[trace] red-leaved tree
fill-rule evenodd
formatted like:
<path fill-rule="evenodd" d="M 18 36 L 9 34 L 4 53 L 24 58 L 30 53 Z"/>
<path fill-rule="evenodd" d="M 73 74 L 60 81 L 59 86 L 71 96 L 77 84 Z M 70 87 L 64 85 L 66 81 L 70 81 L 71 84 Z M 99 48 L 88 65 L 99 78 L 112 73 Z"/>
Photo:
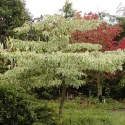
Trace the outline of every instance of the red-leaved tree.
<path fill-rule="evenodd" d="M 123 31 L 120 25 L 120 24 L 113 26 L 106 24 L 108 23 L 103 22 L 95 29 L 87 31 L 73 31 L 72 34 L 70 43 L 72 44 L 77 43 L 85 43 L 100 44 L 102 47 L 102 52 L 109 51 L 114 51 L 118 49 L 125 49 L 125 38 L 124 38 L 120 41 L 119 42 L 115 41 L 115 38 L 118 36 L 120 36 L 120 33 Z M 109 74 L 111 73 L 104 72 L 100 74 L 101 73 L 94 73 L 90 71 L 86 73 L 88 74 L 95 78 L 97 83 L 98 91 L 98 96 L 101 103 L 102 99 L 102 83 L 103 83 L 105 79 L 114 79 L 119 75 L 123 76 L 124 74 L 123 72 L 117 71 L 116 71 L 115 75 Z M 91 20 L 98 20 L 99 18 L 100 17 L 96 14 L 91 12 L 87 14 L 85 13 L 83 17 L 81 15 L 81 11 L 79 12 L 77 12 L 75 16 L 76 16 L 76 19 Z"/>
<path fill-rule="evenodd" d="M 98 44 L 102 45 L 102 51 L 114 50 L 118 49 L 118 42 L 115 41 L 115 38 L 120 35 L 121 32 L 123 31 L 121 27 L 119 26 L 121 25 L 114 26 L 110 26 L 105 23 L 100 24 L 96 29 L 95 29 L 87 31 L 76 31 L 72 32 L 72 36 L 71 43 L 87 43 Z"/>

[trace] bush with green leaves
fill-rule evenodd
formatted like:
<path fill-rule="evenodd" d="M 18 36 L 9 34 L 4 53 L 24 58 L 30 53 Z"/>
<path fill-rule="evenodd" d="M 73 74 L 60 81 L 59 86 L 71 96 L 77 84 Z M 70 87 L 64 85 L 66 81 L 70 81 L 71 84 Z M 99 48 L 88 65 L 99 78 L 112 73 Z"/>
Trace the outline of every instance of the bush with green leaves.
<path fill-rule="evenodd" d="M 33 125 L 58 125 L 59 121 L 57 111 L 57 107 L 53 108 L 55 107 L 52 108 L 52 106 L 48 105 L 47 102 L 45 102 L 41 105 L 39 106 L 35 109 L 35 113 L 38 115 L 36 115 L 37 119 L 34 123 Z"/>
<path fill-rule="evenodd" d="M 22 40 L 37 41 L 41 41 L 48 42 L 49 38 L 47 35 L 46 37 L 44 33 L 43 35 L 43 31 L 46 29 L 44 29 L 40 31 L 36 29 L 35 28 L 33 23 L 27 22 L 22 26 L 26 29 L 25 30 L 24 32 L 18 32 L 16 29 L 18 29 L 17 27 L 14 31 L 15 31 L 14 38 Z M 21 30 L 21 27 L 20 28 Z"/>
<path fill-rule="evenodd" d="M 53 107 L 45 105 L 47 104 L 37 100 L 33 95 L 29 95 L 22 87 L 17 84 L 7 83 L 0 83 L 0 124 L 3 125 L 27 125 L 38 124 L 39 122 L 39 125 L 57 125 L 58 119 L 57 115 L 54 110 Z"/>
<path fill-rule="evenodd" d="M 0 124 L 3 125 L 17 125 L 15 124 L 22 125 L 31 125 L 34 121 L 33 114 L 32 116 L 30 109 L 31 111 L 30 106 L 30 101 L 28 100 L 29 96 L 26 94 L 25 90 L 20 87 L 17 87 L 17 85 L 4 83 L 5 84 L 1 83 L 0 84 Z"/>
<path fill-rule="evenodd" d="M 41 99 L 52 100 L 50 99 L 54 100 L 52 99 L 56 100 L 60 95 L 59 91 L 59 87 L 39 87 L 41 88 L 36 88 L 32 90 L 36 95 L 37 95 L 38 99 Z"/>

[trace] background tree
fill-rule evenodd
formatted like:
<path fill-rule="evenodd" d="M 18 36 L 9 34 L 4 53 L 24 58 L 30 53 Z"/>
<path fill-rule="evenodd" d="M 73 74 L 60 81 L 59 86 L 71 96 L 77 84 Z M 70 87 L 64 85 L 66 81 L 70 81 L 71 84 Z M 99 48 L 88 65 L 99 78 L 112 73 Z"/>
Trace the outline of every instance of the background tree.
<path fill-rule="evenodd" d="M 122 3 L 121 2 L 117 8 L 117 12 L 115 12 L 123 17 L 124 16 L 125 18 L 125 5 Z"/>
<path fill-rule="evenodd" d="M 69 18 L 74 17 L 75 13 L 76 9 L 75 11 L 72 6 L 74 5 L 70 2 L 68 1 L 70 0 L 66 0 L 64 5 L 62 9 L 58 10 L 61 11 L 63 13 L 65 18 Z"/>
<path fill-rule="evenodd" d="M 14 32 L 13 31 L 14 28 L 17 27 L 22 26 L 25 21 L 29 19 L 30 19 L 30 17 L 29 13 L 26 9 L 25 7 L 25 3 L 23 1 L 19 0 L 4 0 L 0 1 L 0 38 L 1 44 L 2 42 L 5 49 L 7 47 L 5 43 L 6 39 L 4 39 L 8 36 L 12 36 Z"/>
<path fill-rule="evenodd" d="M 72 36 L 71 43 L 87 43 L 98 44 L 102 45 L 102 52 L 107 51 L 115 50 L 120 49 L 124 49 L 125 47 L 125 40 L 124 38 L 119 41 L 121 42 L 116 41 L 116 38 L 120 36 L 123 31 L 122 26 L 118 24 L 113 26 L 108 24 L 109 23 L 103 22 L 95 29 L 94 29 L 86 31 L 76 31 L 72 32 Z M 98 97 L 101 97 L 102 97 L 102 88 L 103 82 L 108 78 L 106 77 L 111 78 L 114 77 L 110 74 L 106 74 L 103 76 L 104 73 L 98 73 L 100 72 L 95 73 L 91 72 L 88 73 L 94 76 L 92 77 L 95 77 L 94 82 L 96 78 L 96 80 L 98 91 Z M 77 19 L 88 20 L 98 20 L 99 18 L 100 17 L 96 14 L 91 13 L 85 14 L 82 18 L 81 16 L 79 12 L 75 14 Z M 103 99 L 99 98 L 100 100 L 101 102 L 102 100 Z M 121 74 L 122 76 L 122 73 Z"/>

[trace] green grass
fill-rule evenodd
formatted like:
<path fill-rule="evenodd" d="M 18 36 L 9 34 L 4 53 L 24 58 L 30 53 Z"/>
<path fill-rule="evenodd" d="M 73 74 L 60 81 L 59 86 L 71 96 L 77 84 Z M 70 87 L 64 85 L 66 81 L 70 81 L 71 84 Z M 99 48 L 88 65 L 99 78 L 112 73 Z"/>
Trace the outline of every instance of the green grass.
<path fill-rule="evenodd" d="M 91 107 L 92 108 L 88 107 L 90 108 L 82 109 L 83 110 L 77 109 L 79 110 L 69 109 L 71 110 L 64 109 L 63 117 L 63 121 L 64 125 L 66 124 L 67 125 L 125 125 L 125 112 L 111 111 L 109 110 L 95 109 Z"/>
<path fill-rule="evenodd" d="M 63 110 L 63 114 L 62 125 L 125 125 L 125 110 L 120 110 L 120 111 L 117 109 L 125 108 L 125 103 L 121 103 L 117 101 L 111 99 L 107 99 L 106 102 L 107 103 L 100 103 L 96 100 L 98 99 L 91 99 L 91 101 L 88 99 L 82 100 L 74 99 L 76 100 L 72 100 L 66 101 L 65 102 Z M 49 101 L 48 104 L 51 105 L 58 113 L 59 101 Z M 88 101 L 89 100 L 89 103 Z"/>

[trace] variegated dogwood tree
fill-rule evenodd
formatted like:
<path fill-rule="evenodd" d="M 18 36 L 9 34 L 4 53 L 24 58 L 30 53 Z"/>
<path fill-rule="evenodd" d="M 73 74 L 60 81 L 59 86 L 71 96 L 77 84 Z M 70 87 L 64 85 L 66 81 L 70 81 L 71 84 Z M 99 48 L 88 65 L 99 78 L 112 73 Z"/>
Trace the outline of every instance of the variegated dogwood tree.
<path fill-rule="evenodd" d="M 101 22 L 97 20 L 93 20 L 87 21 L 86 20 L 66 19 L 64 17 L 55 15 L 57 16 L 49 16 L 45 17 L 43 21 L 32 24 L 35 29 L 41 31 L 44 35 L 49 37 L 49 42 L 35 41 L 23 41 L 16 39 L 11 38 L 8 42 L 8 50 L 1 50 L 1 55 L 10 60 L 12 60 L 11 66 L 11 70 L 9 70 L 5 73 L 0 75 L 3 82 L 13 82 L 16 84 L 20 84 L 24 86 L 27 90 L 33 87 L 39 87 L 46 86 L 44 87 L 57 86 L 62 86 L 62 96 L 60 100 L 59 113 L 61 119 L 63 106 L 65 99 L 66 88 L 69 86 L 72 86 L 77 88 L 84 84 L 84 79 L 83 81 L 82 76 L 86 76 L 85 71 L 97 71 L 99 76 L 104 71 L 114 74 L 117 69 L 122 71 L 122 65 L 124 62 L 124 51 L 119 50 L 113 51 L 101 52 L 101 45 L 95 44 L 86 43 L 82 43 L 70 44 L 71 32 L 78 30 L 84 31 L 96 28 Z M 29 27 L 28 25 L 15 29 L 19 35 L 22 32 L 28 33 Z"/>

